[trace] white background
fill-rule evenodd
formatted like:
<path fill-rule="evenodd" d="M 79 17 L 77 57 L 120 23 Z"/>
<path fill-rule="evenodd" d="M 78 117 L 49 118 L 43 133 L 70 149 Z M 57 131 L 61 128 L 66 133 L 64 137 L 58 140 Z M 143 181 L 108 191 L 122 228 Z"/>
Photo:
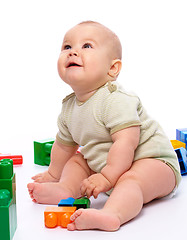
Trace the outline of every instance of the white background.
<path fill-rule="evenodd" d="M 183 0 L 128 0 L 114 0 L 77 1 L 51 0 L 22 0 L 10 0 L 4 1 L 0 0 L 0 7 L 0 124 L 0 152 L 21 152 L 25 145 L 32 144 L 32 140 L 55 137 L 57 131 L 56 120 L 61 108 L 61 100 L 72 91 L 58 76 L 56 64 L 60 51 L 64 33 L 73 26 L 83 20 L 93 20 L 98 21 L 112 29 L 120 37 L 123 47 L 123 69 L 118 80 L 125 88 L 138 94 L 150 115 L 158 120 L 170 138 L 175 138 L 175 128 L 187 127 L 186 108 L 187 64 L 187 2 Z"/>
<path fill-rule="evenodd" d="M 100 22 L 113 30 L 120 37 L 123 48 L 123 68 L 118 80 L 125 88 L 138 94 L 150 115 L 159 121 L 170 139 L 175 139 L 176 128 L 187 127 L 186 104 L 187 68 L 187 2 L 183 0 L 98 0 L 90 1 L 78 0 L 21 0 L 0 0 L 0 152 L 24 155 L 24 168 L 29 163 L 30 168 L 25 168 L 23 173 L 21 167 L 16 169 L 26 180 L 20 179 L 24 184 L 20 190 L 17 183 L 19 200 L 19 193 L 26 185 L 27 178 L 40 169 L 32 168 L 33 154 L 33 140 L 55 137 L 57 130 L 56 121 L 61 108 L 61 100 L 72 91 L 58 76 L 56 64 L 59 55 L 64 33 L 75 24 L 85 20 L 92 20 Z M 20 219 L 24 222 L 24 217 L 21 215 Z M 39 207 L 35 205 L 32 210 Z M 27 205 L 31 204 L 29 199 Z"/>

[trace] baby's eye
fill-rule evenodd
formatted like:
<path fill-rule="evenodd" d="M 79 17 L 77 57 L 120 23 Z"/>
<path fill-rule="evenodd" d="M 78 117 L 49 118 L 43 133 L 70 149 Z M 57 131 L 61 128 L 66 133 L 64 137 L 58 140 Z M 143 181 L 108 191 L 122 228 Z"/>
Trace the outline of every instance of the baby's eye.
<path fill-rule="evenodd" d="M 71 46 L 69 45 L 65 45 L 63 49 L 66 50 L 71 49 Z"/>
<path fill-rule="evenodd" d="M 92 48 L 92 45 L 89 43 L 85 43 L 83 46 L 83 48 Z"/>

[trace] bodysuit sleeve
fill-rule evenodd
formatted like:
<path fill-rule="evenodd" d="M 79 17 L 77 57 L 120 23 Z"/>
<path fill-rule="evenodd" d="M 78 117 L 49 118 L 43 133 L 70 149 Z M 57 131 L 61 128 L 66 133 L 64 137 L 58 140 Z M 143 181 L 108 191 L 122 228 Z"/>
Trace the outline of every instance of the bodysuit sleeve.
<path fill-rule="evenodd" d="M 123 129 L 133 126 L 140 126 L 141 124 L 140 117 L 139 117 L 141 105 L 138 97 L 133 95 L 131 95 L 121 92 L 113 92 L 106 98 L 104 103 L 103 106 L 103 121 L 107 129 L 109 129 L 110 133 L 111 134 L 112 134 Z"/>
<path fill-rule="evenodd" d="M 62 111 L 58 118 L 57 122 L 59 131 L 58 132 L 56 136 L 56 139 L 61 143 L 67 146 L 74 146 L 78 144 L 73 140 L 73 139 L 64 121 L 63 116 L 63 109 Z"/>

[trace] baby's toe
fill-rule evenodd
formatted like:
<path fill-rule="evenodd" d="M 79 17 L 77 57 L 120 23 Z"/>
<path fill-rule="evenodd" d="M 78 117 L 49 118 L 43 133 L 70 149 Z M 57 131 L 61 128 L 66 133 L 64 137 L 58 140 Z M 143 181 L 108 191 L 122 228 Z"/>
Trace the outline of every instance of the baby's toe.
<path fill-rule="evenodd" d="M 67 230 L 72 231 L 76 230 L 76 226 L 74 222 L 67 225 Z"/>

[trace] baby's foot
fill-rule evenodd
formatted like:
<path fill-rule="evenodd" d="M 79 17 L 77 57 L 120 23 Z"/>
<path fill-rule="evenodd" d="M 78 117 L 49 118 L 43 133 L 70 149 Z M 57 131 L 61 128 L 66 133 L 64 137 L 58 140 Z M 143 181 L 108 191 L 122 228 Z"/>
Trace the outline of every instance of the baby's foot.
<path fill-rule="evenodd" d="M 55 205 L 59 203 L 61 199 L 66 199 L 64 198 L 72 197 L 72 193 L 71 190 L 70 190 L 61 183 L 57 182 L 59 183 L 37 183 L 33 182 L 35 183 L 30 183 L 27 185 L 30 196 L 33 201 L 34 202 L 42 204 L 55 204 Z"/>
<path fill-rule="evenodd" d="M 119 229 L 120 225 L 120 221 L 118 217 L 115 214 L 103 211 L 104 210 L 90 209 L 79 209 L 72 215 L 70 219 L 71 219 L 72 223 L 68 224 L 67 229 L 71 231 L 76 230 L 94 229 L 98 229 L 108 231 L 115 231 Z"/>
<path fill-rule="evenodd" d="M 32 179 L 36 182 L 40 183 L 51 182 L 57 182 L 60 180 L 58 179 L 57 179 L 51 175 L 48 171 L 44 171 L 46 172 L 40 173 L 32 177 Z"/>

